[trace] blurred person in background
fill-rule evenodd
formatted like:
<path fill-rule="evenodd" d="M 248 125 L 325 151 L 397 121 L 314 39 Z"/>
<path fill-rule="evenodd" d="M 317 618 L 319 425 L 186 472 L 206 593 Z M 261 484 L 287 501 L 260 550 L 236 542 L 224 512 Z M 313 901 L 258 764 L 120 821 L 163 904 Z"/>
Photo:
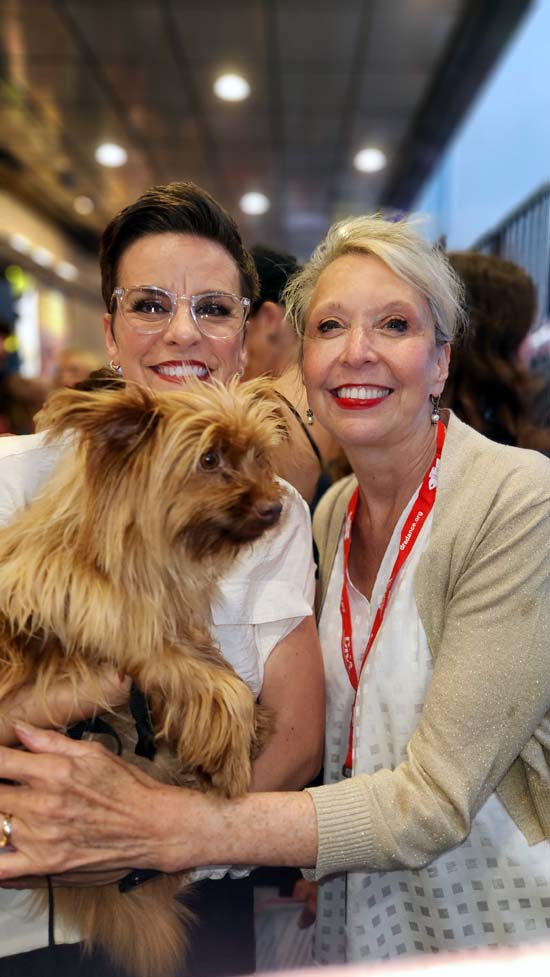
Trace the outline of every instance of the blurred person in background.
<path fill-rule="evenodd" d="M 536 311 L 536 289 L 530 276 L 517 264 L 493 255 L 465 251 L 448 253 L 448 259 L 464 286 L 466 311 L 470 326 L 454 347 L 443 402 L 463 420 L 485 436 L 500 443 L 539 450 L 550 455 L 550 431 L 535 423 L 535 404 L 545 383 L 521 361 L 521 348 L 532 326 Z"/>
<path fill-rule="evenodd" d="M 11 434 L 16 435 L 33 433 L 34 429 L 34 417 L 41 407 L 47 394 L 47 383 L 40 378 L 25 378 L 19 373 L 20 361 L 17 351 L 11 344 L 13 338 L 13 324 L 0 317 L 0 435 Z"/>
<path fill-rule="evenodd" d="M 290 253 L 257 243 L 251 249 L 260 282 L 260 295 L 253 305 L 247 324 L 245 343 L 245 380 L 265 375 L 273 378 L 275 388 L 290 408 L 295 421 L 291 432 L 293 445 L 292 452 L 285 446 L 281 452 L 279 467 L 281 475 L 297 488 L 313 510 L 322 494 L 334 479 L 350 472 L 345 457 L 333 438 L 319 423 L 315 423 L 308 405 L 299 356 L 299 340 L 294 328 L 287 320 L 283 292 L 288 282 L 299 269 L 297 259 Z"/>
<path fill-rule="evenodd" d="M 53 378 L 53 388 L 68 387 L 72 388 L 88 379 L 90 374 L 100 368 L 102 360 L 99 355 L 89 350 L 75 347 L 70 347 L 60 352 L 58 357 Z"/>

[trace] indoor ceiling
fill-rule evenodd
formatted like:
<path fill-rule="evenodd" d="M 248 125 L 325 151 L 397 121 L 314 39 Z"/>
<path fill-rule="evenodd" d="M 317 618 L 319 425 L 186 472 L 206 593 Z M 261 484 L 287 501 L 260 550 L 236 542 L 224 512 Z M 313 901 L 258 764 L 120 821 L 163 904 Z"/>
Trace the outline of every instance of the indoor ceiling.
<path fill-rule="evenodd" d="M 113 213 L 151 184 L 190 178 L 207 188 L 236 215 L 248 241 L 263 240 L 306 256 L 333 219 L 386 206 L 404 210 L 411 202 L 528 7 L 527 0 L 201 0 L 0 0 L 0 184 L 75 235 L 81 244 L 95 250 L 98 233 Z M 238 72 L 250 82 L 250 96 L 242 102 L 222 102 L 213 92 L 213 80 L 224 71 Z M 388 166 L 377 173 L 358 173 L 352 158 L 363 146 L 375 146 L 387 154 Z M 246 191 L 260 191 L 270 197 L 271 209 L 261 217 L 246 217 L 239 213 L 239 200 Z M 124 146 L 129 160 L 117 170 L 96 163 L 94 151 L 104 141 Z M 76 213 L 73 201 L 81 195 L 91 199 L 95 209 L 86 216 Z"/>

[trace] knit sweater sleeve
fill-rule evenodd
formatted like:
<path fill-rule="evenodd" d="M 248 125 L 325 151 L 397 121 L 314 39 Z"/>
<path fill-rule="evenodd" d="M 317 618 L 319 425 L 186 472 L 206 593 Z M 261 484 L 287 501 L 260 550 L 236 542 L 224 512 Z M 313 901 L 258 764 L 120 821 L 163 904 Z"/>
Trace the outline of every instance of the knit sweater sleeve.
<path fill-rule="evenodd" d="M 547 552 L 550 535 L 550 464 L 541 456 L 525 452 L 525 458 L 501 480 L 456 570 L 451 552 L 441 641 L 420 721 L 407 747 L 407 759 L 394 770 L 382 769 L 371 775 L 362 774 L 336 784 L 310 790 L 318 819 L 319 847 L 316 878 L 344 870 L 386 870 L 421 867 L 467 838 L 473 815 L 493 791 L 550 710 L 550 571 Z"/>

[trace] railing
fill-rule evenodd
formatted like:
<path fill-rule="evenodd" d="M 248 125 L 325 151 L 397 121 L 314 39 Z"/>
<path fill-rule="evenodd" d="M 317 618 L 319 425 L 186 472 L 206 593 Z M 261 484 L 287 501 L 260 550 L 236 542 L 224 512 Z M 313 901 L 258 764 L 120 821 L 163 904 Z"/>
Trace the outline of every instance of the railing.
<path fill-rule="evenodd" d="M 537 288 L 538 298 L 538 313 L 534 329 L 538 328 L 541 324 L 550 322 L 550 183 L 545 184 L 509 215 L 495 228 L 476 241 L 472 249 L 499 256 L 515 262 L 525 269 L 531 276 Z"/>

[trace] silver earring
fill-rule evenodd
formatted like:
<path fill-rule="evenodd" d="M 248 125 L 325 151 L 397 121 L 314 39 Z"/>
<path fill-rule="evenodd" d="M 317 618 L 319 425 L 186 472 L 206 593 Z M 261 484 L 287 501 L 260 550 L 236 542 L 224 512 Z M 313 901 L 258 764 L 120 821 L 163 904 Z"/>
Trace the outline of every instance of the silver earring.
<path fill-rule="evenodd" d="M 109 363 L 110 368 L 117 376 L 122 377 L 122 368 L 120 364 L 115 364 L 113 360 L 112 359 Z"/>
<path fill-rule="evenodd" d="M 431 418 L 431 423 L 435 425 L 440 419 L 440 396 L 430 395 L 430 400 L 432 409 Z"/>
<path fill-rule="evenodd" d="M 314 421 L 314 415 L 312 409 L 308 407 L 306 410 L 306 421 L 309 426 L 313 425 Z"/>

